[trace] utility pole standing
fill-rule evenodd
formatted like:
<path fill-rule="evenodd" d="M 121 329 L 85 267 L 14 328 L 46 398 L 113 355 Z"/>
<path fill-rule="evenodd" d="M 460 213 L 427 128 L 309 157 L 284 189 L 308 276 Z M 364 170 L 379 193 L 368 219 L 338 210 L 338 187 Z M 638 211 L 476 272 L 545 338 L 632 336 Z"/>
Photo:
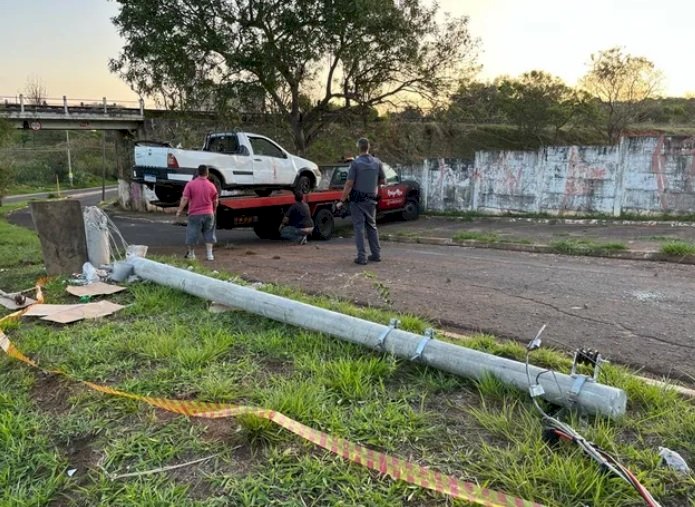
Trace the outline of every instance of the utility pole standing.
<path fill-rule="evenodd" d="M 68 169 L 68 173 L 69 183 L 72 188 L 73 185 L 73 177 L 71 161 L 70 142 L 69 136 L 69 132 L 70 131 L 66 130 L 67 153 Z"/>

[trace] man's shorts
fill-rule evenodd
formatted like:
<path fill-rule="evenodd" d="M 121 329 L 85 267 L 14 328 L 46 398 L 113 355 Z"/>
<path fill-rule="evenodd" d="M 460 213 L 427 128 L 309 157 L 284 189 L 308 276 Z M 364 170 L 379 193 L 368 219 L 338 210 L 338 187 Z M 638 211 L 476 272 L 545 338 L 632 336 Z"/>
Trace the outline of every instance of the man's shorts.
<path fill-rule="evenodd" d="M 214 215 L 208 214 L 204 215 L 189 215 L 187 219 L 186 238 L 186 245 L 192 246 L 197 244 L 201 233 L 202 233 L 205 243 L 216 243 Z"/>

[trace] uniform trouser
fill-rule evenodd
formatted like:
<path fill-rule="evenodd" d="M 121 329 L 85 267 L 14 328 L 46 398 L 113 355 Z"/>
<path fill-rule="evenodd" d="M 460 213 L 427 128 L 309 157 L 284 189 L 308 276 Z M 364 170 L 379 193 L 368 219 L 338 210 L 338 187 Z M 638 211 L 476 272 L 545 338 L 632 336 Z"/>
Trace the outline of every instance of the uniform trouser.
<path fill-rule="evenodd" d="M 380 245 L 378 233 L 376 225 L 376 202 L 372 200 L 365 200 L 358 202 L 350 202 L 350 211 L 352 218 L 355 237 L 355 242 L 357 250 L 357 258 L 361 260 L 366 260 L 366 254 L 364 236 L 366 232 L 372 257 L 380 258 Z"/>

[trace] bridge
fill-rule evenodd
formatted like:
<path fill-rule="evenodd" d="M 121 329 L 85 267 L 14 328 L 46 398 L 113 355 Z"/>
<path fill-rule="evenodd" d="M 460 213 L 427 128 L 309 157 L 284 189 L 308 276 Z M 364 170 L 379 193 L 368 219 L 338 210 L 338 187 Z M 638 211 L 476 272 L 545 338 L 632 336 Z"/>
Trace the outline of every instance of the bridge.
<path fill-rule="evenodd" d="M 6 119 L 15 129 L 40 130 L 103 130 L 134 131 L 143 126 L 145 116 L 144 101 L 108 101 L 105 97 L 100 100 L 69 99 L 64 96 L 60 99 L 30 99 L 23 95 L 13 96 L 0 96 L 0 118 Z"/>

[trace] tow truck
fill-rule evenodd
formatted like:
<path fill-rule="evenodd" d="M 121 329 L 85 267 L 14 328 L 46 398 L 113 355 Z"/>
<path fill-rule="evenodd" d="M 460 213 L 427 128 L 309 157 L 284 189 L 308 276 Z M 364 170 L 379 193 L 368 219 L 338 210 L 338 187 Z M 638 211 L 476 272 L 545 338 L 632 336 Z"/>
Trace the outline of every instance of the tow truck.
<path fill-rule="evenodd" d="M 217 229 L 229 229 L 243 227 L 251 227 L 260 239 L 279 239 L 279 227 L 285 213 L 295 201 L 293 193 L 288 191 L 278 191 L 269 196 L 246 195 L 220 198 L 217 214 Z M 342 197 L 342 191 L 349 171 L 350 159 L 335 164 L 321 167 L 323 186 L 304 196 L 310 208 L 315 227 L 312 235 L 313 239 L 324 240 L 330 239 L 334 232 L 336 217 L 343 218 L 349 214 L 348 207 L 338 210 L 336 205 Z M 385 163 L 386 184 L 379 187 L 379 197 L 377 205 L 377 218 L 389 215 L 399 215 L 404 220 L 414 220 L 418 218 L 420 205 L 420 188 L 418 183 L 413 181 L 402 181 L 399 173 Z"/>

